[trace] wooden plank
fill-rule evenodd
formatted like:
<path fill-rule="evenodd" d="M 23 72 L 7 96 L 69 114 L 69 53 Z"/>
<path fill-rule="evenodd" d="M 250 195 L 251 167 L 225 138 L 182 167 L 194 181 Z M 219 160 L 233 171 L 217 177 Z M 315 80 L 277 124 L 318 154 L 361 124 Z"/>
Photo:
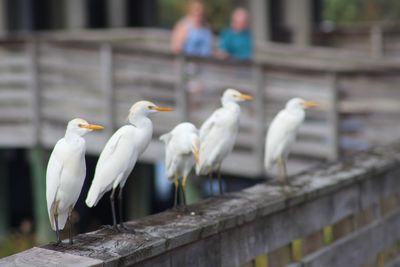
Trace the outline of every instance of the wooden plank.
<path fill-rule="evenodd" d="M 101 46 L 100 51 L 100 78 L 101 76 L 99 87 L 102 87 L 103 93 L 103 105 L 99 105 L 105 108 L 105 114 L 107 118 L 105 128 L 105 130 L 110 136 L 113 132 L 116 127 L 115 122 L 115 115 L 116 111 L 115 111 L 114 86 L 114 77 L 113 56 L 113 52 L 112 48 L 110 44 L 106 43 Z"/>
<path fill-rule="evenodd" d="M 30 94 L 31 104 L 32 109 L 31 118 L 33 130 L 33 138 L 35 141 L 35 145 L 39 145 L 39 138 L 41 129 L 40 125 L 41 121 L 40 113 L 41 99 L 41 94 L 39 82 L 38 63 L 38 49 L 36 41 L 31 41 L 33 42 L 27 44 L 27 49 L 29 58 L 28 69 L 29 84 L 28 86 Z"/>
<path fill-rule="evenodd" d="M 86 257 L 79 256 L 36 247 L 35 247 L 18 254 L 5 258 L 4 257 L 0 263 L 0 266 L 23 266 L 46 267 L 57 266 L 74 267 L 99 266 L 103 266 L 103 261 Z"/>
<path fill-rule="evenodd" d="M 367 261 L 375 258 L 378 252 L 394 244 L 400 237 L 400 232 L 397 230 L 400 223 L 400 212 L 398 211 L 389 216 L 373 223 L 341 239 L 329 246 L 322 249 L 315 253 L 304 258 L 302 262 L 306 267 L 321 266 L 341 267 L 346 266 L 358 266 Z"/>
<path fill-rule="evenodd" d="M 340 146 L 339 139 L 340 133 L 339 102 L 338 89 L 337 78 L 338 80 L 337 74 L 333 73 L 328 78 L 330 81 L 330 98 L 329 102 L 330 104 L 330 108 L 328 111 L 328 122 L 329 132 L 327 136 L 328 138 L 327 142 L 328 152 L 327 158 L 333 161 L 338 159 L 340 155 L 340 151 L 339 150 Z"/>

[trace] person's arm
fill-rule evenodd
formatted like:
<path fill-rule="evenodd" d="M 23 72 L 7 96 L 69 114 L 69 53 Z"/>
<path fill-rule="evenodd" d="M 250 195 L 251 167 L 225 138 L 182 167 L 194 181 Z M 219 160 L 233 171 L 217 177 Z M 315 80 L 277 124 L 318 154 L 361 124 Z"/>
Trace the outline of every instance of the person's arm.
<path fill-rule="evenodd" d="M 187 33 L 187 28 L 185 24 L 182 21 L 177 23 L 173 30 L 171 40 L 171 50 L 175 53 L 181 53 L 183 49 L 183 48 Z"/>
<path fill-rule="evenodd" d="M 215 55 L 217 58 L 224 59 L 229 57 L 227 45 L 228 45 L 227 36 L 227 31 L 225 30 L 220 34 L 219 41 L 218 49 L 215 54 Z"/>

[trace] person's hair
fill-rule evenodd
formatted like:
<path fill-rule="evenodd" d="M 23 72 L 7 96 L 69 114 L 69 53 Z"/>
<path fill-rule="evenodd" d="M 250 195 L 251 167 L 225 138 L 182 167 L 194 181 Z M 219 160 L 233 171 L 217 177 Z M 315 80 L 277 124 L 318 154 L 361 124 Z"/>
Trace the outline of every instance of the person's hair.
<path fill-rule="evenodd" d="M 202 25 L 207 27 L 208 25 L 206 17 L 207 9 L 205 3 L 201 0 L 188 0 L 186 3 L 185 10 L 185 14 L 188 14 L 191 9 L 194 5 L 201 5 L 203 9 L 203 19 L 201 23 Z"/>
<path fill-rule="evenodd" d="M 193 6 L 198 4 L 202 6 L 205 11 L 206 7 L 203 1 L 199 0 L 188 0 L 186 4 L 185 9 L 186 13 L 188 13 L 192 7 Z"/>

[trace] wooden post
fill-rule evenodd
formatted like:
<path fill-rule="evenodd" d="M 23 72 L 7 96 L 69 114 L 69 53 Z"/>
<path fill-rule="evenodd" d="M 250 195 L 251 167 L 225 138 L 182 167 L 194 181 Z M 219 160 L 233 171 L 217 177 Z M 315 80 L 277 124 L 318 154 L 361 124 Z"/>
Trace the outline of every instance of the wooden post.
<path fill-rule="evenodd" d="M 0 36 L 3 36 L 7 34 L 8 30 L 7 20 L 8 16 L 7 7 L 7 2 L 9 1 L 4 0 L 0 0 Z"/>
<path fill-rule="evenodd" d="M 269 17 L 270 0 L 250 0 L 250 11 L 252 20 L 251 22 L 252 32 L 256 43 L 263 43 L 270 39 L 271 34 L 270 31 L 270 15 Z"/>
<path fill-rule="evenodd" d="M 106 3 L 108 15 L 108 26 L 113 28 L 126 26 L 127 23 L 126 12 L 127 5 L 126 0 L 107 0 Z"/>
<path fill-rule="evenodd" d="M 87 25 L 87 16 L 88 18 L 86 1 L 84 0 L 64 0 L 65 10 L 66 14 L 65 15 L 65 25 L 67 29 L 81 29 L 86 27 Z"/>
<path fill-rule="evenodd" d="M 296 46 L 303 47 L 310 46 L 312 42 L 312 20 L 311 16 L 312 10 L 312 0 L 287 0 L 283 2 L 287 5 L 285 5 L 285 17 L 286 25 L 291 29 L 292 35 L 292 41 Z"/>
<path fill-rule="evenodd" d="M 101 84 L 99 85 L 103 88 L 104 96 L 105 113 L 107 117 L 106 120 L 106 130 L 109 136 L 112 135 L 116 126 L 115 123 L 115 115 L 116 109 L 115 111 L 114 88 L 114 81 L 113 58 L 113 53 L 111 44 L 108 43 L 101 45 L 100 50 L 100 80 Z"/>
<path fill-rule="evenodd" d="M 378 59 L 383 57 L 384 55 L 384 39 L 382 27 L 378 25 L 376 25 L 371 28 L 370 33 L 370 42 L 371 56 L 374 58 Z"/>
<path fill-rule="evenodd" d="M 264 147 L 266 131 L 265 105 L 265 77 L 262 66 L 258 64 L 253 64 L 253 83 L 256 90 L 254 99 L 255 105 L 255 114 L 256 118 L 255 131 L 254 148 L 257 161 L 258 171 L 259 169 L 260 174 L 264 174 Z"/>
<path fill-rule="evenodd" d="M 176 61 L 177 61 L 178 75 L 179 75 L 177 84 L 175 92 L 176 106 L 177 104 L 176 109 L 178 109 L 180 113 L 181 121 L 189 121 L 190 119 L 189 111 L 188 106 L 188 100 L 186 84 L 186 60 L 185 58 L 182 54 L 181 56 L 177 56 Z"/>
<path fill-rule="evenodd" d="M 32 129 L 32 133 L 34 137 L 34 141 L 33 148 L 29 149 L 28 154 L 28 160 L 30 164 L 32 181 L 33 195 L 33 201 L 36 237 L 39 242 L 46 242 L 51 240 L 52 234 L 47 212 L 46 193 L 46 185 L 45 181 L 46 177 L 46 164 L 43 157 L 43 150 L 41 147 L 41 134 L 40 93 L 38 63 L 38 43 L 34 40 L 27 44 L 28 67 L 29 81 L 28 88 L 31 94 L 32 104 L 32 115 L 31 119 Z"/>
<path fill-rule="evenodd" d="M 7 165 L 6 163 L 5 152 L 3 149 L 0 153 L 0 185 L 1 183 L 0 190 L 0 241 L 2 241 L 7 235 L 9 227 L 9 193 L 8 195 L 9 185 L 8 180 L 9 178 Z"/>
<path fill-rule="evenodd" d="M 330 151 L 328 159 L 333 161 L 338 159 L 340 155 L 340 121 L 338 91 L 338 73 L 330 73 L 328 77 L 329 83 L 330 102 L 330 106 L 328 114 L 328 122 L 330 129 L 330 138 L 329 143 Z"/>
<path fill-rule="evenodd" d="M 54 239 L 54 235 L 50 225 L 47 211 L 46 192 L 46 163 L 44 157 L 44 150 L 39 147 L 29 149 L 28 154 L 28 160 L 30 164 L 32 181 L 33 197 L 34 216 L 35 222 L 35 228 L 36 238 L 39 243 L 46 242 Z"/>
<path fill-rule="evenodd" d="M 41 102 L 40 95 L 39 77 L 38 66 L 38 44 L 35 40 L 31 40 L 33 41 L 28 42 L 26 47 L 27 53 L 28 64 L 27 65 L 27 69 L 29 77 L 28 84 L 28 89 L 30 93 L 30 98 L 32 101 L 31 126 L 32 124 L 33 139 L 35 143 L 34 145 L 36 146 L 40 145 L 40 140 L 41 130 L 40 123 L 41 125 L 40 112 L 40 100 Z"/>

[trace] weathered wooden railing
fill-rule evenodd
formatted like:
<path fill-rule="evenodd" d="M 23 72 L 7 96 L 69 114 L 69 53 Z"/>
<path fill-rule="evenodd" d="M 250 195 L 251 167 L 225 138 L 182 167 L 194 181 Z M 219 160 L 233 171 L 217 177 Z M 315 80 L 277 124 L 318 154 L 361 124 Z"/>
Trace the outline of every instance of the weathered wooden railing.
<path fill-rule="evenodd" d="M 135 234 L 115 233 L 107 228 L 77 236 L 74 246 L 63 244 L 59 246 L 50 245 L 34 248 L 1 260 L 0 266 L 95 266 L 150 266 L 154 267 L 181 266 L 253 266 L 259 267 L 270 266 L 308 266 L 353 267 L 378 261 L 380 266 L 394 266 L 399 260 L 396 245 L 400 238 L 400 178 L 400 143 L 387 147 L 378 148 L 339 163 L 334 163 L 316 168 L 291 178 L 292 187 L 283 191 L 279 186 L 267 183 L 260 184 L 242 191 L 208 199 L 197 204 L 189 206 L 190 214 L 171 210 L 130 222 L 127 225 L 137 230 Z"/>

